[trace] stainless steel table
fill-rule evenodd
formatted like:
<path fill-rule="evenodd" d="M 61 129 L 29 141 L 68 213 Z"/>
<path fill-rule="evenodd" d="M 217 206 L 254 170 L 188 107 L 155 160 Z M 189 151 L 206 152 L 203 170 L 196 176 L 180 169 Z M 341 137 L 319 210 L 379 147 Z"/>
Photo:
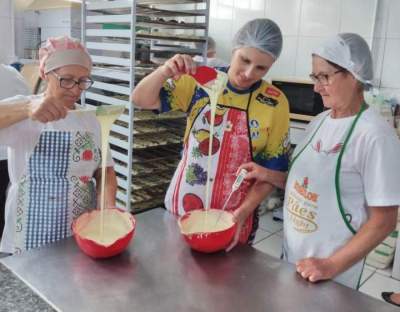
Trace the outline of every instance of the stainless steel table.
<path fill-rule="evenodd" d="M 347 311 L 380 312 L 399 311 L 395 307 L 333 282 L 327 282 L 312 284 L 303 280 L 296 274 L 293 266 L 264 254 L 248 246 L 237 247 L 231 253 L 202 254 L 191 251 L 184 243 L 181 237 L 174 217 L 159 208 L 137 215 L 137 230 L 136 235 L 128 250 L 119 256 L 106 260 L 93 260 L 82 253 L 71 239 L 19 255 L 1 259 L 3 263 L 55 308 L 62 311 L 100 311 L 115 312 L 120 311 L 149 312 L 158 311 L 211 312 L 253 311 L 290 312 Z"/>

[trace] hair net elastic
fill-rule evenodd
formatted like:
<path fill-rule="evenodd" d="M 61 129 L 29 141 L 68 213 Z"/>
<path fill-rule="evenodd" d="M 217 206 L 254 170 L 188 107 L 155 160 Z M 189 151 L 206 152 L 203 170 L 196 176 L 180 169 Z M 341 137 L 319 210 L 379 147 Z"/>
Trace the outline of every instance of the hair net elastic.
<path fill-rule="evenodd" d="M 86 68 L 91 72 L 92 62 L 90 56 L 88 52 L 84 46 L 77 40 L 66 36 L 62 37 L 48 38 L 45 46 L 39 49 L 39 66 L 40 76 L 44 79 L 44 75 L 51 71 L 64 66 L 71 65 L 80 65 Z"/>
<path fill-rule="evenodd" d="M 332 38 L 327 41 L 313 52 L 313 55 L 317 55 L 348 70 L 357 80 L 363 83 L 366 88 L 372 85 L 373 81 L 373 63 L 371 53 L 368 45 L 362 37 L 354 33 L 341 33 Z"/>
<path fill-rule="evenodd" d="M 238 30 L 234 37 L 233 42 L 233 50 L 243 47 L 251 47 L 256 48 L 260 50 L 273 56 L 275 60 L 279 57 L 282 49 L 282 35 L 281 31 L 279 27 L 276 23 L 269 19 L 255 19 L 248 22 Z"/>

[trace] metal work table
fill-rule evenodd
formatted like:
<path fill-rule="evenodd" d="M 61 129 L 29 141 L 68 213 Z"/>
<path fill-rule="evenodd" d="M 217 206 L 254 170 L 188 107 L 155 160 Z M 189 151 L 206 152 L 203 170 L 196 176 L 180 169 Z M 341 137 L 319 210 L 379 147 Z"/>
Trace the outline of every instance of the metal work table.
<path fill-rule="evenodd" d="M 4 258 L 0 261 L 18 276 L 56 309 L 62 311 L 111 311 L 115 312 L 122 311 L 148 312 L 163 311 L 193 312 L 202 311 L 212 312 L 237 311 L 305 312 L 334 311 L 348 312 L 361 311 L 382 312 L 399 311 L 395 307 L 333 282 L 327 282 L 312 284 L 303 280 L 296 274 L 293 266 L 264 254 L 248 246 L 240 246 L 229 253 L 203 254 L 191 251 L 182 239 L 174 217 L 163 210 L 157 209 L 136 215 L 137 225 L 136 234 L 130 248 L 119 256 L 106 260 L 93 260 L 80 251 L 72 238 L 16 256 Z"/>

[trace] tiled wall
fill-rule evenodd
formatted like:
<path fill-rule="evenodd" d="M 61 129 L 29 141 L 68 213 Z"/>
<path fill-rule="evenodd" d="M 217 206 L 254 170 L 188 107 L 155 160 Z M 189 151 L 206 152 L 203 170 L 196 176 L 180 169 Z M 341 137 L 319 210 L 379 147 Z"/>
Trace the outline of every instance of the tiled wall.
<path fill-rule="evenodd" d="M 0 53 L 0 63 L 7 63 L 13 61 L 13 57 L 15 53 L 14 50 L 14 34 L 13 17 L 12 0 L 0 0 L 0 40 L 1 44 Z"/>
<path fill-rule="evenodd" d="M 231 41 L 234 33 L 248 20 L 259 17 L 267 17 L 273 19 L 281 28 L 284 38 L 284 44 L 281 56 L 269 73 L 269 77 L 286 77 L 307 78 L 311 70 L 311 50 L 320 44 L 329 36 L 342 32 L 356 32 L 360 34 L 371 44 L 372 42 L 376 9 L 378 0 L 331 0 L 327 1 L 317 0 L 251 0 L 247 1 L 237 0 L 211 0 L 210 23 L 210 35 L 216 38 L 220 57 L 229 60 L 231 52 Z M 400 4 L 398 0 L 392 1 Z"/>
<path fill-rule="evenodd" d="M 400 0 L 379 0 L 379 4 L 377 14 L 376 25 L 373 42 L 373 48 L 374 58 L 376 62 L 376 75 L 378 84 L 385 93 L 389 95 L 393 95 L 400 99 Z"/>

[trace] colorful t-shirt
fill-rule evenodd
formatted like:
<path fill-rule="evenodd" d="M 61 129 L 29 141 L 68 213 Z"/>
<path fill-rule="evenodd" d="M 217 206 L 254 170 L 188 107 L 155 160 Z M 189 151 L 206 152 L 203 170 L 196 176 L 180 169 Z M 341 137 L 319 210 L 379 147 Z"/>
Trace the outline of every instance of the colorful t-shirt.
<path fill-rule="evenodd" d="M 289 139 L 288 135 L 289 123 L 289 105 L 286 97 L 279 89 L 263 80 L 260 80 L 247 90 L 239 90 L 234 88 L 229 82 L 218 100 L 218 105 L 216 113 L 216 118 L 218 118 L 218 108 L 228 107 L 232 107 L 240 109 L 247 109 L 253 160 L 257 163 L 267 168 L 282 171 L 286 171 L 288 167 L 288 155 Z M 161 106 L 161 111 L 166 112 L 172 110 L 180 110 L 187 113 L 187 123 L 184 140 L 186 142 L 194 121 L 203 107 L 209 103 L 209 98 L 206 92 L 197 85 L 195 80 L 190 75 L 184 75 L 175 81 L 171 79 L 166 82 L 160 92 Z M 227 68 L 223 68 L 222 71 L 227 71 Z"/>

